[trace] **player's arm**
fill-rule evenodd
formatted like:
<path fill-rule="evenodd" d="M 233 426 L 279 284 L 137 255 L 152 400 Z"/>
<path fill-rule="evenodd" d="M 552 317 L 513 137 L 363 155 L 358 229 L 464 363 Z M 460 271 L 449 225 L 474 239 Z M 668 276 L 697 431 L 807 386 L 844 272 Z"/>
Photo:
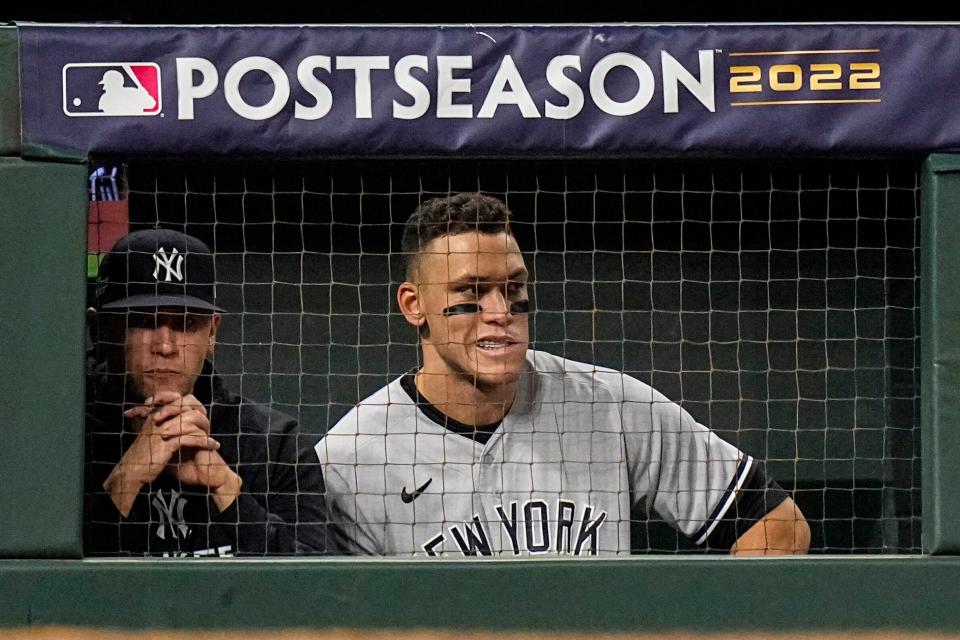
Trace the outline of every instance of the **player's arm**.
<path fill-rule="evenodd" d="M 703 519 L 701 528 L 690 536 L 698 545 L 705 545 L 712 549 L 726 550 L 735 555 L 773 555 L 805 553 L 809 548 L 810 530 L 802 513 L 788 492 L 766 473 L 765 464 L 739 451 L 741 457 L 725 491 L 714 501 L 712 511 Z M 721 460 L 738 450 L 720 440 L 713 450 Z M 717 496 L 717 492 L 704 485 L 700 490 L 705 495 Z M 720 474 L 711 485 L 716 488 L 724 476 Z"/>
<path fill-rule="evenodd" d="M 166 466 L 182 484 L 209 487 L 212 500 L 220 512 L 224 511 L 237 499 L 242 485 L 241 479 L 225 462 L 217 451 L 219 444 L 210 435 L 210 424 L 205 407 L 192 395 L 182 396 L 172 391 L 162 391 L 151 398 L 150 403 L 132 408 L 124 414 L 130 419 L 144 421 L 135 440 L 103 486 L 109 490 L 118 509 L 126 518 L 142 485 L 152 482 Z"/>
<path fill-rule="evenodd" d="M 368 446 L 375 443 L 377 439 L 371 439 L 361 442 L 349 433 L 354 427 L 347 428 L 347 435 L 340 433 L 340 424 L 357 420 L 356 408 L 346 416 L 316 444 L 315 453 L 321 463 L 330 518 L 341 547 L 345 553 L 357 555 L 383 555 L 387 553 L 382 535 L 383 527 L 377 524 L 384 522 L 383 500 L 363 500 L 371 494 L 361 495 L 359 486 L 377 486 L 377 481 L 382 482 L 383 470 L 382 454 L 368 458 L 362 457 Z M 365 510 L 361 502 L 373 507 L 373 512 Z M 383 492 L 378 489 L 372 493 L 382 496 Z"/>
<path fill-rule="evenodd" d="M 210 497 L 219 511 L 224 512 L 241 496 L 242 480 L 238 474 L 226 463 L 216 450 L 208 450 L 200 449 L 186 454 L 173 468 L 174 475 L 182 484 L 207 487 L 210 491 Z"/>
<path fill-rule="evenodd" d="M 147 403 L 128 410 L 125 414 L 126 418 L 140 423 L 137 437 L 121 458 L 103 484 L 103 488 L 109 493 L 116 508 L 124 517 L 128 516 L 143 486 L 155 480 L 182 448 L 188 451 L 215 451 L 220 445 L 209 434 L 209 424 L 204 406 L 191 395 L 183 396 L 171 390 L 159 393 Z"/>
<path fill-rule="evenodd" d="M 731 555 L 768 555 L 801 554 L 808 552 L 810 542 L 810 528 L 805 518 L 791 497 L 787 497 L 782 502 L 767 513 L 736 540 L 730 550 Z"/>
<path fill-rule="evenodd" d="M 624 425 L 628 447 L 627 454 L 632 482 L 639 488 L 638 495 L 650 492 L 646 497 L 658 513 L 697 544 L 738 554 L 769 554 L 804 553 L 809 546 L 809 527 L 789 493 L 767 475 L 764 464 L 741 451 L 695 420 L 690 414 L 658 392 L 625 376 L 628 402 L 624 403 Z"/>
<path fill-rule="evenodd" d="M 245 462 L 245 485 L 228 508 L 215 515 L 212 521 L 219 527 L 227 527 L 235 537 L 237 552 L 242 555 L 291 554 L 333 554 L 339 549 L 329 523 L 320 466 L 313 448 L 316 439 L 300 432 L 297 422 L 290 417 L 257 405 L 247 404 L 242 407 L 240 417 L 241 431 L 248 435 L 241 437 L 240 460 Z"/>
<path fill-rule="evenodd" d="M 268 500 L 269 512 L 265 515 L 268 523 L 266 546 L 267 553 L 296 554 L 337 554 L 338 547 L 330 521 L 325 494 L 325 487 L 320 464 L 314 449 L 317 437 L 304 434 L 295 420 L 290 418 L 271 448 L 271 455 L 276 456 L 269 466 L 270 470 L 269 489 L 272 494 Z"/>
<path fill-rule="evenodd" d="M 742 458 L 728 488 L 699 532 L 694 536 L 698 544 L 707 544 L 710 548 L 727 550 L 734 555 L 776 555 L 805 553 L 809 549 L 810 531 L 805 518 L 793 499 L 774 479 L 766 474 L 765 464 L 741 453 Z"/>

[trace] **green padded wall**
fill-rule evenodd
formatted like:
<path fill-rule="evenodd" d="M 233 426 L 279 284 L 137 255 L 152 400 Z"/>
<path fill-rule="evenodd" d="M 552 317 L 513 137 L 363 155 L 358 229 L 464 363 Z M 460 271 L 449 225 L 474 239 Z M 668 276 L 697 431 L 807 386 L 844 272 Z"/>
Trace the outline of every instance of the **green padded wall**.
<path fill-rule="evenodd" d="M 921 330 L 922 376 L 921 398 L 923 491 L 923 547 L 929 553 L 957 553 L 960 549 L 960 459 L 960 295 L 956 281 L 960 273 L 960 225 L 956 222 L 960 213 L 960 155 L 933 155 L 925 162 L 922 191 L 922 243 Z"/>
<path fill-rule="evenodd" d="M 11 26 L 0 26 L 0 156 L 19 154 L 20 148 L 20 117 L 18 37 L 16 28 Z"/>
<path fill-rule="evenodd" d="M 960 627 L 960 608 L 956 607 L 960 558 L 835 558 L 751 559 L 687 557 L 608 560 L 545 560 L 394 562 L 364 560 L 264 561 L 260 560 L 0 562 L 0 626 L 66 624 L 99 627 L 190 629 L 403 628 L 527 630 L 544 632 L 629 630 L 652 632 L 681 629 L 708 631 L 856 629 L 917 630 L 955 630 Z"/>
<path fill-rule="evenodd" d="M 0 557 L 78 557 L 80 552 L 83 446 L 84 268 L 86 232 L 86 165 L 28 162 L 14 158 L 0 158 L 0 290 L 3 312 L 0 316 L 0 426 L 3 436 L 0 467 Z"/>

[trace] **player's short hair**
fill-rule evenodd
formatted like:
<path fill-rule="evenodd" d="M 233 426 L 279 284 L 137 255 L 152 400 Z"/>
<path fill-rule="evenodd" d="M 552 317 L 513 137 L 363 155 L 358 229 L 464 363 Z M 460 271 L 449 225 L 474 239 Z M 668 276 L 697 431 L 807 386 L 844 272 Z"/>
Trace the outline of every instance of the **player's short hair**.
<path fill-rule="evenodd" d="M 487 234 L 506 233 L 513 236 L 510 226 L 510 212 L 505 203 L 498 198 L 474 192 L 468 192 L 424 201 L 411 215 L 406 222 L 402 240 L 402 249 L 404 257 L 404 274 L 407 279 L 411 279 L 422 249 L 434 239 L 450 235 L 472 232 Z"/>

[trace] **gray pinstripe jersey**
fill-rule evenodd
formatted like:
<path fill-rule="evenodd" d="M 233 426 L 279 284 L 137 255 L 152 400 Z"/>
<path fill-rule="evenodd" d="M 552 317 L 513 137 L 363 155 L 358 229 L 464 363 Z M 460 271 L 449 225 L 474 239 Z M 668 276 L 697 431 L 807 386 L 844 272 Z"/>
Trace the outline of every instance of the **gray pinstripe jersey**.
<path fill-rule="evenodd" d="M 545 352 L 529 350 L 514 405 L 485 445 L 441 426 L 419 408 L 397 379 L 358 404 L 315 446 L 324 470 L 329 502 L 356 551 L 389 555 L 491 555 L 562 554 L 576 555 L 625 554 L 630 550 L 630 509 L 641 501 L 682 532 L 701 544 L 731 504 L 754 461 L 695 421 L 684 409 L 647 385 L 621 372 L 560 358 Z"/>

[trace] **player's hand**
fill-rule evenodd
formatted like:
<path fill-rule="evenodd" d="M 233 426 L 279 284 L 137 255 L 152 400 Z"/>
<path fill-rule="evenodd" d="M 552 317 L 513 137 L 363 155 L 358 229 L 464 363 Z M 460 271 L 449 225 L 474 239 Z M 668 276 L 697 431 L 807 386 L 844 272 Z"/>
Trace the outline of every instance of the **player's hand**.
<path fill-rule="evenodd" d="M 131 478 L 143 483 L 152 482 L 171 462 L 178 463 L 181 457 L 191 457 L 194 450 L 210 450 L 219 448 L 219 444 L 209 436 L 210 426 L 206 409 L 193 395 L 182 396 L 172 391 L 163 391 L 146 400 L 144 404 L 130 409 L 124 414 L 128 419 L 142 420 L 137 438 L 121 459 L 120 464 L 128 467 L 126 471 Z"/>
<path fill-rule="evenodd" d="M 170 462 L 169 468 L 172 474 L 183 484 L 203 486 L 208 487 L 211 491 L 211 496 L 220 511 L 225 511 L 238 497 L 242 484 L 242 480 L 227 464 L 216 450 L 202 449 L 196 449 L 191 451 L 180 450 L 179 463 Z"/>
<path fill-rule="evenodd" d="M 137 438 L 124 454 L 103 485 L 110 494 L 115 505 L 124 517 L 128 515 L 142 486 L 154 480 L 168 465 L 176 452 L 184 448 L 198 450 L 217 450 L 220 444 L 209 436 L 210 425 L 205 407 L 192 395 L 182 396 L 174 391 L 163 391 L 124 413 L 127 418 L 140 423 Z"/>

